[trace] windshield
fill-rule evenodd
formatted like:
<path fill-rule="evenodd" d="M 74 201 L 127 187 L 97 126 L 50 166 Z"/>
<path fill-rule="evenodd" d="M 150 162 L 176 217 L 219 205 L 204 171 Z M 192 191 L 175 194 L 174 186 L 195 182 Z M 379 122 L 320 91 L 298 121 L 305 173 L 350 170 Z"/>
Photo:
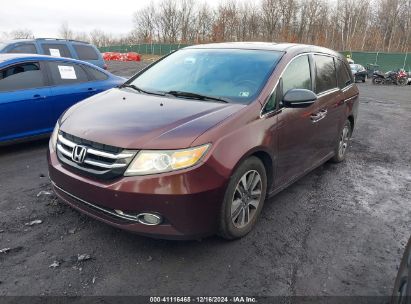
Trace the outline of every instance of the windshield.
<path fill-rule="evenodd" d="M 204 95 L 217 98 L 223 98 L 232 102 L 247 104 L 251 102 L 260 92 L 283 54 L 282 52 L 273 51 L 257 50 L 219 49 L 187 49 L 178 51 L 159 62 L 129 83 L 143 90 L 155 92 L 186 92 Z"/>

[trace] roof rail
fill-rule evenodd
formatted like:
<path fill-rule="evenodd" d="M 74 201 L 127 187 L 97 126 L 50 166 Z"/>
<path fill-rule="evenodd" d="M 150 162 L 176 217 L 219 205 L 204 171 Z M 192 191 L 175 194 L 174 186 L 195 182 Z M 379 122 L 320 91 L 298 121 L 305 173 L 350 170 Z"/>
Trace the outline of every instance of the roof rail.
<path fill-rule="evenodd" d="M 89 44 L 89 42 L 77 40 L 71 39 L 54 38 L 53 38 L 37 38 L 34 40 L 52 40 L 65 41 L 78 42 L 82 43 Z"/>

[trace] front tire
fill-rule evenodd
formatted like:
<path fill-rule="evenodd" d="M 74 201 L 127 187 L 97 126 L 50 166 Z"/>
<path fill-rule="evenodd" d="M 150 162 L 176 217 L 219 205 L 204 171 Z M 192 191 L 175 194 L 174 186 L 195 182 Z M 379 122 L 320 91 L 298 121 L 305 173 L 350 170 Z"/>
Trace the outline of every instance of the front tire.
<path fill-rule="evenodd" d="M 337 163 L 344 161 L 345 160 L 349 142 L 352 134 L 352 127 L 351 123 L 348 119 L 345 123 L 343 128 L 339 136 L 339 139 L 336 145 L 333 158 L 331 160 L 332 162 Z"/>
<path fill-rule="evenodd" d="M 377 85 L 384 84 L 384 80 L 380 77 L 375 77 L 372 79 L 372 83 L 375 85 Z"/>
<path fill-rule="evenodd" d="M 220 214 L 219 226 L 219 230 L 218 234 L 225 239 L 231 240 L 243 237 L 251 231 L 255 225 L 258 217 L 261 212 L 266 197 L 267 183 L 266 171 L 262 162 L 256 157 L 252 156 L 244 161 L 235 171 L 230 180 L 225 195 Z"/>

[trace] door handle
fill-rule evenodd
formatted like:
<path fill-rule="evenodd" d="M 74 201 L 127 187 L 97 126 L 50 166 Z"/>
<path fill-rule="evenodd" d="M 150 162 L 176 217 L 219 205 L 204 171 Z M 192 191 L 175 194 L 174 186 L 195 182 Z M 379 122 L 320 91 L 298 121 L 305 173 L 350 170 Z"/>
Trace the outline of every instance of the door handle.
<path fill-rule="evenodd" d="M 321 109 L 321 110 L 315 113 L 311 114 L 310 119 L 311 117 L 312 122 L 315 123 L 321 120 L 326 117 L 326 116 L 328 112 L 326 109 Z"/>
<path fill-rule="evenodd" d="M 44 99 L 47 97 L 39 94 L 35 94 L 34 96 L 33 94 L 33 99 L 38 100 Z"/>
<path fill-rule="evenodd" d="M 90 92 L 94 92 L 97 90 L 93 88 L 88 88 L 87 91 Z"/>

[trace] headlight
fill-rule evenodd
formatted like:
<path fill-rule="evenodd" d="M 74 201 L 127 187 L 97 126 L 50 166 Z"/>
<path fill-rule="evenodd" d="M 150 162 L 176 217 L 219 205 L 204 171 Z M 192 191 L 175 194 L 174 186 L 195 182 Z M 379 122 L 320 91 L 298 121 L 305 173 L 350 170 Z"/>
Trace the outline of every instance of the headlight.
<path fill-rule="evenodd" d="M 51 146 L 55 151 L 56 148 L 57 140 L 59 131 L 59 127 L 60 127 L 58 122 L 57 122 L 54 129 L 52 134 L 50 138 L 50 142 Z"/>
<path fill-rule="evenodd" d="M 148 150 L 139 152 L 126 171 L 124 175 L 126 176 L 141 175 L 153 174 L 167 172 L 187 168 L 193 166 L 199 162 L 205 154 L 210 146 L 211 145 L 207 144 L 198 147 L 180 150 L 159 151 L 155 150 L 150 151 Z"/>

